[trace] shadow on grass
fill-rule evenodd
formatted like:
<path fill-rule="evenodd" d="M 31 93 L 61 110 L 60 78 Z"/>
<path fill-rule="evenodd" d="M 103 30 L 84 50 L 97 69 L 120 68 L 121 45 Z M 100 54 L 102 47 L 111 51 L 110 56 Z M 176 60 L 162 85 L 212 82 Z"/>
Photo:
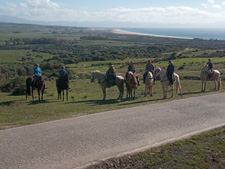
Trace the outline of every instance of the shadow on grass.
<path fill-rule="evenodd" d="M 31 101 L 27 104 L 29 105 L 33 105 L 40 104 L 51 103 L 49 101 L 43 100 L 44 101 L 40 100 L 41 101 L 37 100 L 33 100 L 35 101 Z"/>
<path fill-rule="evenodd" d="M 68 104 L 81 103 L 95 104 L 99 105 L 106 104 L 112 104 L 119 103 L 123 100 L 114 99 L 110 99 L 108 100 L 85 100 L 70 102 L 68 102 Z"/>
<path fill-rule="evenodd" d="M 183 95 L 188 95 L 201 94 L 208 93 L 212 91 L 206 91 L 204 92 L 200 91 L 196 91 L 194 92 L 184 92 Z"/>
<path fill-rule="evenodd" d="M 5 101 L 7 102 L 2 102 L 0 103 L 0 107 L 9 106 L 13 105 L 15 102 L 13 101 Z"/>

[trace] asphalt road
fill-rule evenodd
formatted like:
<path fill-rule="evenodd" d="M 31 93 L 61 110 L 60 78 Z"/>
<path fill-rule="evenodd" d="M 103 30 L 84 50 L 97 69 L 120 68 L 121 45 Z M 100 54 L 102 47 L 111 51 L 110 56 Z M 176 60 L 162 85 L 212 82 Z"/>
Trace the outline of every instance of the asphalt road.
<path fill-rule="evenodd" d="M 112 157 L 119 156 L 127 153 L 138 152 L 156 146 L 179 139 L 185 138 L 191 135 L 217 127 L 225 125 L 225 93 L 216 94 L 171 101 L 166 103 L 152 104 L 133 108 L 111 111 L 90 115 L 54 121 L 4 130 L 0 131 L 0 169 L 66 169 L 83 168 L 89 164 Z"/>

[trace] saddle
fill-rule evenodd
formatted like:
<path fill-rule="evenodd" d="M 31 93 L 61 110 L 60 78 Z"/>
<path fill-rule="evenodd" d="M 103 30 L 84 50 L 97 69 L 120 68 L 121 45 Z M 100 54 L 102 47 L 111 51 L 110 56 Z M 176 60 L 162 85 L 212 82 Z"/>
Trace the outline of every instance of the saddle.
<path fill-rule="evenodd" d="M 41 76 L 34 76 L 32 82 L 31 80 L 31 85 L 30 86 L 34 88 L 37 88 L 38 86 L 38 82 L 41 81 Z"/>
<path fill-rule="evenodd" d="M 212 73 L 211 71 L 209 75 L 208 73 L 208 80 L 209 80 L 213 79 L 214 75 L 214 72 L 212 70 Z"/>

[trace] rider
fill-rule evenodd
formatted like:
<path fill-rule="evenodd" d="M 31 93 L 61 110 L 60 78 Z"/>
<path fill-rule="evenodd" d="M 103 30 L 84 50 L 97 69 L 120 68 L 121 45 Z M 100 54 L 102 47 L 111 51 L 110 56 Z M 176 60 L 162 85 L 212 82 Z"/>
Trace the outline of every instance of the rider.
<path fill-rule="evenodd" d="M 168 63 L 169 64 L 167 68 L 167 72 L 166 73 L 168 78 L 170 82 L 170 85 L 173 85 L 173 79 L 172 79 L 175 67 L 174 66 L 172 61 L 170 59 Z"/>
<path fill-rule="evenodd" d="M 116 74 L 115 69 L 112 63 L 109 63 L 109 68 L 106 73 L 106 78 L 107 86 L 115 85 L 116 78 Z"/>
<path fill-rule="evenodd" d="M 148 60 L 148 61 L 146 65 L 145 71 L 146 69 L 146 71 L 143 75 L 143 83 L 145 83 L 145 80 L 148 73 L 150 71 L 153 75 L 154 77 L 154 74 L 155 66 L 153 65 L 151 60 Z M 154 83 L 155 81 L 155 76 L 154 78 Z"/>
<path fill-rule="evenodd" d="M 135 76 L 137 80 L 139 87 L 140 85 L 138 75 L 136 73 L 135 66 L 134 68 L 134 63 L 131 61 L 128 67 L 128 71 L 127 72 L 128 72 L 131 71 L 134 75 L 135 73 Z M 127 73 L 126 74 L 125 78 L 127 78 Z"/>
<path fill-rule="evenodd" d="M 213 65 L 211 61 L 211 59 L 208 59 L 207 65 L 209 69 L 209 79 L 211 76 Z"/>
<path fill-rule="evenodd" d="M 67 75 L 67 71 L 65 70 L 65 66 L 62 66 L 60 71 L 59 72 L 59 79 L 58 83 L 60 83 L 62 78 L 66 75 Z M 69 83 L 69 79 L 67 79 L 67 83 Z"/>
<path fill-rule="evenodd" d="M 35 68 L 33 68 L 33 77 L 31 81 L 31 87 L 34 83 L 35 86 L 38 78 L 39 77 L 42 75 L 41 70 L 38 63 L 36 63 L 35 66 Z"/>

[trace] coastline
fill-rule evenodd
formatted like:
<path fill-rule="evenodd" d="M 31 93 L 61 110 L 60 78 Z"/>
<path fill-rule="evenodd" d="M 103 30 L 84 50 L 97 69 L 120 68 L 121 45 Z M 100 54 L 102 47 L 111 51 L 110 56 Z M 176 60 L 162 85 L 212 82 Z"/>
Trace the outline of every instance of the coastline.
<path fill-rule="evenodd" d="M 193 38 L 178 37 L 172 36 L 167 36 L 159 35 L 149 34 L 141 33 L 133 32 L 125 31 L 118 29 L 113 29 L 112 32 L 116 34 L 128 35 L 132 35 L 147 36 L 153 37 L 168 38 L 183 39 L 193 40 Z"/>

